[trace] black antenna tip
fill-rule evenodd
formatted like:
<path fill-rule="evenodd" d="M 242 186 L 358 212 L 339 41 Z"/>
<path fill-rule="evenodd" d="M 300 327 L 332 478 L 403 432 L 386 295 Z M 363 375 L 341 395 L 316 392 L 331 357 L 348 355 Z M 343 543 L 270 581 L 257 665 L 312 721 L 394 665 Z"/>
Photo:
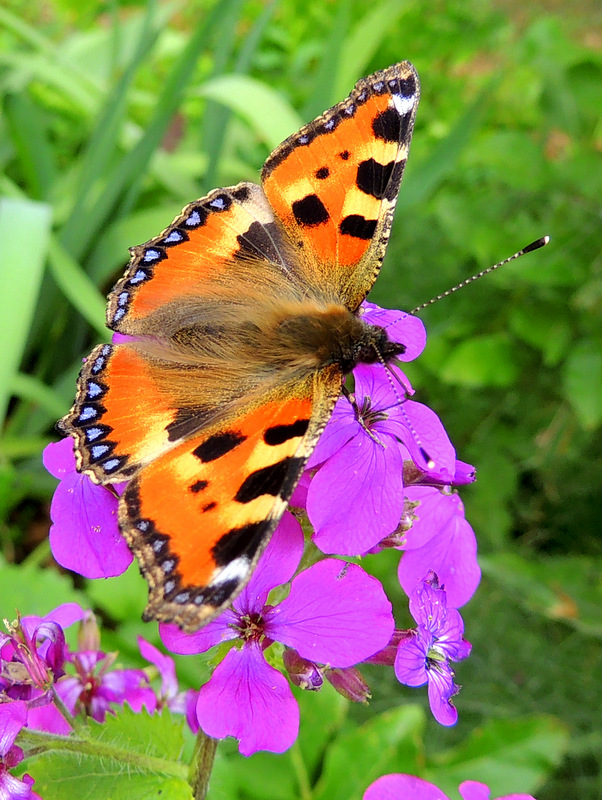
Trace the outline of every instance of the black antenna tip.
<path fill-rule="evenodd" d="M 528 253 L 541 248 L 549 243 L 551 237 L 547 236 L 542 237 L 523 248 L 522 253 Z"/>

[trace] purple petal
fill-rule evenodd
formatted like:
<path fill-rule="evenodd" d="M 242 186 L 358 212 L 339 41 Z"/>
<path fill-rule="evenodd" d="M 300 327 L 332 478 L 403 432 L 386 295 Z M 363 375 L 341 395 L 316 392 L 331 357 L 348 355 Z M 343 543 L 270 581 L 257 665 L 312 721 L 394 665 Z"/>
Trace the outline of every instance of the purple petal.
<path fill-rule="evenodd" d="M 159 631 L 161 639 L 166 648 L 175 653 L 187 655 L 205 652 L 217 644 L 237 638 L 238 634 L 236 628 L 238 621 L 238 615 L 231 609 L 227 609 L 217 618 L 200 630 L 192 634 L 184 632 L 176 624 L 159 624 Z"/>
<path fill-rule="evenodd" d="M 64 629 L 70 626 L 74 623 L 80 621 L 84 618 L 85 614 L 84 610 L 75 602 L 61 604 L 47 614 L 42 618 L 46 621 L 57 623 L 60 627 Z"/>
<path fill-rule="evenodd" d="M 443 726 L 452 726 L 456 724 L 458 717 L 458 712 L 451 702 L 451 698 L 458 692 L 458 688 L 453 681 L 453 674 L 450 667 L 446 664 L 438 662 L 435 666 L 431 664 L 428 673 L 428 695 L 431 711 L 436 720 Z"/>
<path fill-rule="evenodd" d="M 446 504 L 456 513 L 449 517 L 446 525 L 421 548 L 406 551 L 402 557 L 398 572 L 399 582 L 408 596 L 424 576 L 431 570 L 438 575 L 441 585 L 445 587 L 448 606 L 458 608 L 465 604 L 473 595 L 480 581 L 481 572 L 476 558 L 477 542 L 473 530 L 463 515 L 463 507 L 457 495 L 444 496 Z"/>
<path fill-rule="evenodd" d="M 456 507 L 448 502 L 449 495 L 443 493 L 437 488 L 426 486 L 410 486 L 405 488 L 406 499 L 412 503 L 420 503 L 412 511 L 414 518 L 411 528 L 405 532 L 405 541 L 401 549 L 405 551 L 417 549 L 424 546 L 435 536 L 447 528 L 456 512 Z"/>
<path fill-rule="evenodd" d="M 405 312 L 394 310 L 383 309 L 369 302 L 363 302 L 362 307 L 362 318 L 364 322 L 385 328 L 391 341 L 404 344 L 406 348 L 405 354 L 395 357 L 403 361 L 411 361 L 418 357 L 424 349 L 426 342 L 426 331 L 424 325 L 420 319 Z"/>
<path fill-rule="evenodd" d="M 468 657 L 471 651 L 471 644 L 463 639 L 464 628 L 464 624 L 461 616 L 457 610 L 453 608 L 448 608 L 443 622 L 438 631 L 433 631 L 437 640 L 434 646 L 437 650 L 447 658 L 454 661 L 458 661 Z"/>
<path fill-rule="evenodd" d="M 267 664 L 259 646 L 251 644 L 239 649 L 232 649 L 218 665 L 209 681 L 201 687 L 197 707 L 197 718 L 205 734 L 218 739 L 233 736 L 238 739 L 240 753 L 248 757 L 259 750 L 281 753 L 291 747 L 298 735 L 299 721 L 299 710 L 288 683 L 282 674 Z"/>
<path fill-rule="evenodd" d="M 38 796 L 30 790 L 34 782 L 29 776 L 24 775 L 22 780 L 15 777 L 3 769 L 0 773 L 0 797 L 4 800 L 32 800 Z"/>
<path fill-rule="evenodd" d="M 391 605 L 378 580 L 364 572 L 361 567 L 334 559 L 328 559 L 318 563 L 301 573 L 293 580 L 289 596 L 282 603 L 266 612 L 264 629 L 268 637 L 295 649 L 303 658 L 335 667 L 345 667 L 357 664 L 385 647 L 389 641 L 394 629 Z"/>
<path fill-rule="evenodd" d="M 38 730 L 57 734 L 68 735 L 71 731 L 71 727 L 52 702 L 42 706 L 30 707 L 28 713 L 28 727 L 34 730 Z M 62 698 L 61 686 L 66 679 L 64 678 L 56 684 L 57 690 Z M 73 677 L 67 680 L 78 682 Z M 67 705 L 68 708 L 72 709 Z"/>
<path fill-rule="evenodd" d="M 138 644 L 142 656 L 156 667 L 161 678 L 161 696 L 167 699 L 175 697 L 178 691 L 178 683 L 176 675 L 175 662 L 171 657 L 163 653 L 150 643 L 145 640 L 142 636 L 138 636 Z"/>
<path fill-rule="evenodd" d="M 464 800 L 489 800 L 490 794 L 490 789 L 485 784 L 474 781 L 466 781 L 459 785 L 459 792 Z M 535 800 L 535 798 L 531 795 L 521 793 L 508 795 L 498 798 L 498 800 Z"/>
<path fill-rule="evenodd" d="M 24 701 L 18 700 L 13 701 L 0 704 L 0 757 L 4 757 L 9 751 L 13 745 L 18 734 L 25 725 L 27 721 L 27 707 Z"/>
<path fill-rule="evenodd" d="M 300 524 L 290 512 L 285 512 L 269 543 L 247 585 L 232 605 L 242 615 L 261 612 L 270 591 L 277 586 L 287 583 L 292 577 L 298 567 L 302 557 L 304 548 L 304 538 Z"/>
<path fill-rule="evenodd" d="M 363 800 L 448 800 L 450 799 L 431 783 L 415 776 L 404 774 L 390 774 L 381 777 L 369 786 L 363 796 Z"/>
<path fill-rule="evenodd" d="M 427 406 L 412 400 L 407 400 L 391 411 L 391 417 L 395 416 L 398 425 L 397 434 L 408 450 L 412 459 L 420 470 L 440 482 L 451 483 L 455 474 L 456 466 L 455 450 L 438 416 Z"/>
<path fill-rule="evenodd" d="M 464 781 L 459 787 L 459 792 L 463 800 L 489 800 L 490 796 L 490 788 L 485 784 L 474 781 Z"/>
<path fill-rule="evenodd" d="M 436 635 L 441 626 L 442 620 L 446 618 L 447 604 L 446 593 L 443 589 L 433 586 L 427 578 L 419 582 L 410 595 L 409 604 L 409 609 L 412 616 L 418 625 L 422 625 L 432 633 Z"/>
<path fill-rule="evenodd" d="M 44 466 L 49 473 L 57 479 L 62 480 L 68 475 L 76 472 L 76 462 L 74 452 L 74 441 L 70 436 L 56 443 L 51 443 L 44 449 L 42 457 Z"/>
<path fill-rule="evenodd" d="M 312 540 L 323 552 L 350 555 L 364 554 L 397 527 L 403 508 L 403 495 L 401 488 L 403 461 L 402 453 L 397 444 L 391 437 L 387 437 L 386 446 L 375 442 L 363 431 L 320 468 L 310 485 L 307 501 L 307 512 L 316 532 Z"/>
<path fill-rule="evenodd" d="M 409 686 L 415 687 L 424 685 L 428 679 L 426 664 L 426 660 L 431 641 L 429 638 L 425 638 L 424 632 L 410 631 L 407 637 L 400 641 L 395 660 L 395 673 L 399 682 Z"/>
<path fill-rule="evenodd" d="M 361 431 L 361 426 L 356 418 L 354 410 L 349 401 L 346 397 L 340 397 L 336 402 L 333 412 L 325 429 L 321 435 L 317 445 L 308 462 L 307 469 L 312 469 L 326 461 L 343 448 L 345 444 Z"/>
<path fill-rule="evenodd" d="M 119 531 L 117 519 L 118 498 L 105 487 L 93 484 L 87 476 L 73 473 L 66 476 L 57 487 L 51 505 L 51 516 L 53 523 L 50 532 L 50 542 L 54 557 L 59 564 L 88 578 L 111 577 L 122 574 L 134 558 Z"/>
<path fill-rule="evenodd" d="M 476 480 L 476 472 L 475 467 L 459 460 L 456 460 L 456 466 L 453 484 L 457 486 L 471 483 Z"/>

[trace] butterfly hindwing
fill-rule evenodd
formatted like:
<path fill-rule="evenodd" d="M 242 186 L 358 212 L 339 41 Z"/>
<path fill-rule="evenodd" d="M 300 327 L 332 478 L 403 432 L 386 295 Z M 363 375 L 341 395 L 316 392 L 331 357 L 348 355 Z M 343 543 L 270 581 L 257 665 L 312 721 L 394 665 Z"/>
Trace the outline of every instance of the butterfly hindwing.
<path fill-rule="evenodd" d="M 150 594 L 146 617 L 176 622 L 185 629 L 195 630 L 217 614 L 242 589 L 285 509 L 289 498 L 340 391 L 340 374 L 335 370 L 279 398 L 273 398 L 224 425 L 191 438 L 156 459 L 129 483 L 120 503 L 120 526 L 150 585 Z"/>
<path fill-rule="evenodd" d="M 326 282 L 335 290 L 337 298 L 353 310 L 357 308 L 373 284 L 384 257 L 395 205 L 410 144 L 419 96 L 418 76 L 410 63 L 402 62 L 358 82 L 349 97 L 300 130 L 276 149 L 267 160 L 262 171 L 262 184 L 270 204 L 303 255 L 302 263 L 310 264 L 307 276 L 310 283 Z"/>

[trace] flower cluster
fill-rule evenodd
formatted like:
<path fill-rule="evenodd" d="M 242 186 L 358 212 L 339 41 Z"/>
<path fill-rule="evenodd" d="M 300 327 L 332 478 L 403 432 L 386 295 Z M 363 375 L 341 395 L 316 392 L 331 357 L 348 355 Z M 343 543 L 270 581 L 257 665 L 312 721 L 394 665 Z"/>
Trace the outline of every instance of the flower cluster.
<path fill-rule="evenodd" d="M 179 692 L 173 659 L 163 654 L 143 639 L 139 640 L 141 655 L 153 666 L 147 670 L 120 668 L 116 662 L 117 654 L 100 650 L 100 637 L 94 614 L 85 612 L 74 602 L 57 607 L 44 617 L 25 617 L 7 625 L 7 633 L 0 633 L 0 684 L 2 695 L 0 711 L 6 711 L 6 724 L 12 727 L 15 719 L 21 722 L 13 740 L 22 727 L 58 734 L 70 734 L 75 716 L 90 717 L 100 722 L 126 702 L 135 712 L 144 708 L 151 713 L 167 706 L 173 711 L 186 714 L 193 730 L 198 729 L 193 711 L 196 700 L 195 691 Z M 76 622 L 80 623 L 77 648 L 72 651 L 66 643 L 64 630 Z M 149 675 L 153 671 L 161 677 L 161 688 L 157 693 L 151 686 Z M 6 754 L 1 754 L 4 764 L 8 765 Z"/>
<path fill-rule="evenodd" d="M 400 798 L 412 798 L 412 800 L 450 800 L 434 784 L 422 779 L 408 774 L 390 774 L 381 777 L 368 787 L 362 800 L 400 800 Z M 465 781 L 457 788 L 463 800 L 490 800 L 490 791 L 488 785 L 475 781 Z M 496 799 L 499 800 L 536 800 L 531 795 L 523 794 L 511 794 Z"/>
<path fill-rule="evenodd" d="M 306 544 L 298 521 L 287 511 L 247 587 L 221 617 L 196 634 L 185 634 L 171 625 L 161 625 L 161 640 L 174 653 L 197 654 L 219 645 L 219 661 L 209 681 L 201 687 L 191 718 L 211 737 L 235 736 L 246 756 L 262 748 L 279 753 L 291 746 L 297 735 L 300 714 L 289 683 L 310 690 L 320 689 L 325 678 L 350 700 L 365 701 L 370 692 L 357 666 L 365 661 L 392 666 L 399 681 L 409 686 L 427 685 L 432 712 L 440 724 L 453 725 L 458 716 L 451 699 L 458 690 L 450 664 L 468 656 L 471 646 L 462 639 L 463 625 L 458 609 L 470 599 L 480 581 L 474 534 L 464 517 L 463 505 L 451 487 L 474 481 L 474 468 L 458 460 L 442 423 L 432 410 L 413 400 L 411 383 L 399 367 L 377 363 L 356 367 L 349 396 L 340 398 L 290 503 L 297 517 L 304 517 L 314 529 L 305 559 L 316 562 L 298 572 Z M 117 516 L 120 487 L 97 486 L 76 471 L 71 439 L 47 447 L 44 464 L 60 481 L 52 505 L 51 547 L 59 564 L 90 578 L 113 576 L 125 571 L 132 558 L 118 529 Z M 396 630 L 391 607 L 380 583 L 357 564 L 331 556 L 353 558 L 393 547 L 401 553 L 398 575 L 417 626 L 414 630 Z M 406 345 L 399 361 L 410 361 L 421 353 L 427 336 L 418 318 L 365 303 L 362 312 L 366 322 L 386 328 L 390 339 Z M 104 684 L 103 661 L 90 657 L 79 660 L 78 671 Z M 144 686 L 140 683 L 138 702 L 145 705 Z M 277 587 L 290 583 L 289 595 Z"/>

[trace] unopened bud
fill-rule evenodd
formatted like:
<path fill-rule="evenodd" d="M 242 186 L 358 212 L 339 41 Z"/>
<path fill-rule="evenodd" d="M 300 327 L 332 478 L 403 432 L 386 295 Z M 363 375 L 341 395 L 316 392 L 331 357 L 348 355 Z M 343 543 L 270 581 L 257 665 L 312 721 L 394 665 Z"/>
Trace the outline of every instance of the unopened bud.
<path fill-rule="evenodd" d="M 293 684 L 305 690 L 314 691 L 320 690 L 323 684 L 322 668 L 314 663 L 303 658 L 293 649 L 289 648 L 285 648 L 283 655 L 283 661 L 285 666 Z"/>
<path fill-rule="evenodd" d="M 348 668 L 329 668 L 325 670 L 325 676 L 339 694 L 351 701 L 366 704 L 371 697 L 370 690 L 361 673 L 356 667 L 350 667 Z"/>

